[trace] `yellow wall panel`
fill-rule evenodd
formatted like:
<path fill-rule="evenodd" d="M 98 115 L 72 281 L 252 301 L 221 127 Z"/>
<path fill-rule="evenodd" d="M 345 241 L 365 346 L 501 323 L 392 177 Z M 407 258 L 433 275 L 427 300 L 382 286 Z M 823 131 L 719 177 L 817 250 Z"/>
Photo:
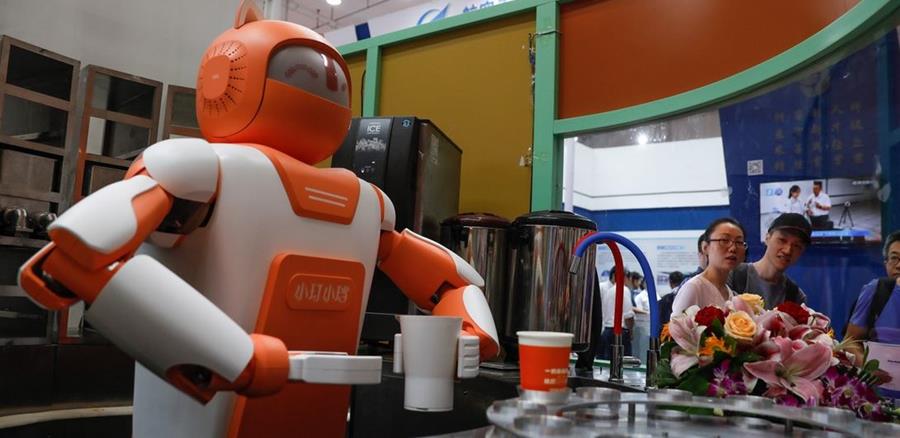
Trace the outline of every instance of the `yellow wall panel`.
<path fill-rule="evenodd" d="M 528 57 L 528 34 L 535 32 L 534 14 L 525 14 L 383 49 L 378 115 L 411 115 L 431 120 L 463 150 L 460 196 L 460 212 L 478 211 L 495 213 L 510 219 L 529 211 L 531 186 L 531 168 L 519 166 L 520 158 L 532 144 L 532 125 L 531 70 Z"/>
<path fill-rule="evenodd" d="M 350 71 L 351 95 L 351 109 L 353 117 L 359 117 L 361 113 L 361 104 L 362 78 L 365 67 L 365 55 L 359 55 L 346 58 L 345 59 Z M 323 168 L 327 168 L 331 167 L 331 159 L 330 157 L 318 163 L 317 162 L 316 167 Z"/>

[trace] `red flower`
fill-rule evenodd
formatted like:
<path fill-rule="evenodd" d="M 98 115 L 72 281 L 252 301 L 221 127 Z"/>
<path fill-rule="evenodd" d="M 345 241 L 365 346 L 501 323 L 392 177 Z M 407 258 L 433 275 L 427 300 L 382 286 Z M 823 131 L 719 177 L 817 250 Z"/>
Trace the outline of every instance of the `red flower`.
<path fill-rule="evenodd" d="M 708 327 L 712 326 L 713 321 L 718 320 L 724 324 L 725 318 L 724 312 L 720 309 L 714 306 L 707 306 L 700 310 L 695 316 L 695 322 L 699 325 L 703 325 Z"/>
<path fill-rule="evenodd" d="M 796 303 L 790 301 L 786 301 L 776 306 L 776 309 L 791 316 L 798 324 L 806 324 L 810 316 L 810 313 L 800 305 Z"/>

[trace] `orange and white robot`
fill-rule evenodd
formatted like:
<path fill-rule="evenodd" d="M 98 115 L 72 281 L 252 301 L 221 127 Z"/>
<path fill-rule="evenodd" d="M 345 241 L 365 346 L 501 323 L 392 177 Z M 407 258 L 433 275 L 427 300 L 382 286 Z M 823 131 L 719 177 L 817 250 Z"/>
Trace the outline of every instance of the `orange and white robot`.
<path fill-rule="evenodd" d="M 20 269 L 19 283 L 35 302 L 48 309 L 62 309 L 82 300 L 88 304 L 84 318 L 122 350 L 136 359 L 133 428 L 135 437 L 189 437 L 344 436 L 351 385 L 380 382 L 381 357 L 355 356 L 374 269 L 382 269 L 421 310 L 464 319 L 458 361 L 470 365 L 498 352 L 497 335 L 477 272 L 449 250 L 408 230 L 396 233 L 394 208 L 385 193 L 346 170 L 311 167 L 337 150 L 351 122 L 349 70 L 339 53 L 318 34 L 297 24 L 263 19 L 251 0 L 242 2 L 233 27 L 218 37 L 205 52 L 198 73 L 196 107 L 203 139 L 171 139 L 151 145 L 131 166 L 124 180 L 101 189 L 64 212 L 49 228 L 50 242 Z"/>

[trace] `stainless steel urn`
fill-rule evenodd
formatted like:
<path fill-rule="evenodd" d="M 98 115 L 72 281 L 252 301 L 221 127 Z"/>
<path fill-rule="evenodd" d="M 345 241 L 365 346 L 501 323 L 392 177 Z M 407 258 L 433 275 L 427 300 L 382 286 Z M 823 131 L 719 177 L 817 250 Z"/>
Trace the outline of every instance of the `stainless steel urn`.
<path fill-rule="evenodd" d="M 541 211 L 521 216 L 514 221 L 511 228 L 510 281 L 507 298 L 507 318 L 502 338 L 509 351 L 516 342 L 516 331 L 526 330 L 567 332 L 574 334 L 573 351 L 584 351 L 589 347 L 593 298 L 592 292 L 596 278 L 594 266 L 595 250 L 588 251 L 585 255 L 581 267 L 575 275 L 569 275 L 569 267 L 575 246 L 582 237 L 596 230 L 596 225 L 587 218 L 573 213 L 560 211 Z"/>
<path fill-rule="evenodd" d="M 466 213 L 444 220 L 441 224 L 441 243 L 467 261 L 485 280 L 484 292 L 492 313 L 498 333 L 503 331 L 506 315 L 506 302 L 508 271 L 507 266 L 508 245 L 507 236 L 510 223 L 507 219 L 488 213 Z"/>

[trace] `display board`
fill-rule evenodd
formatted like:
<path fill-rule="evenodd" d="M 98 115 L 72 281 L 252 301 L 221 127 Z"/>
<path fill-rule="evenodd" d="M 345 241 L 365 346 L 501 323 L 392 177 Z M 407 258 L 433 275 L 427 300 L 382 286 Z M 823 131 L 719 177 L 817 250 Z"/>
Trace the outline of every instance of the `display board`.
<path fill-rule="evenodd" d="M 877 196 L 878 180 L 864 178 L 834 178 L 822 180 L 800 180 L 766 183 L 760 183 L 760 237 L 764 241 L 769 225 L 782 213 L 795 213 L 804 215 L 813 224 L 812 243 L 848 243 L 861 244 L 881 241 L 881 203 Z M 820 196 L 828 196 L 831 208 L 819 217 L 815 217 L 814 206 L 816 199 L 813 185 L 817 182 L 821 183 Z"/>

